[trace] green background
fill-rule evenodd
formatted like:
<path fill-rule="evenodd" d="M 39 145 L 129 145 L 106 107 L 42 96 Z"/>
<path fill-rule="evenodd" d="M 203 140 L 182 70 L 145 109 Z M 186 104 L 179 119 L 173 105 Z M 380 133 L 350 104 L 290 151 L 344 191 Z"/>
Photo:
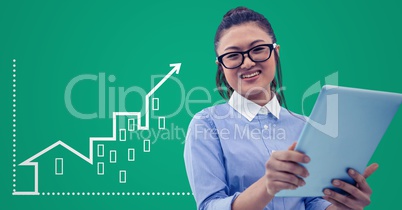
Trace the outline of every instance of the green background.
<path fill-rule="evenodd" d="M 223 15 L 231 8 L 243 5 L 262 13 L 271 21 L 281 48 L 281 58 L 286 98 L 289 109 L 302 113 L 302 95 L 307 88 L 319 81 L 323 84 L 326 76 L 338 72 L 338 85 L 402 93 L 400 55 L 402 31 L 400 25 L 402 19 L 401 4 L 396 1 L 342 1 L 151 1 L 147 2 L 123 1 L 1 1 L 0 6 L 0 70 L 1 100 L 0 209 L 195 209 L 195 202 L 190 192 L 183 161 L 184 134 L 152 144 L 152 152 L 142 161 L 136 160 L 137 179 L 125 185 L 117 184 L 113 176 L 104 176 L 102 180 L 93 177 L 94 168 L 59 147 L 52 151 L 51 158 L 61 154 L 74 164 L 66 167 L 66 172 L 77 170 L 64 180 L 59 180 L 57 176 L 41 177 L 39 192 L 181 192 L 186 194 L 163 196 L 92 195 L 68 196 L 49 195 L 31 196 L 12 196 L 13 179 L 16 179 L 16 190 L 26 190 L 32 188 L 32 172 L 19 165 L 13 174 L 13 153 L 18 164 L 60 139 L 82 153 L 88 156 L 88 138 L 94 136 L 111 136 L 112 120 L 108 115 L 113 111 L 140 111 L 143 103 L 141 94 L 129 93 L 121 102 L 119 89 L 140 88 L 147 92 L 151 90 L 151 75 L 166 75 L 171 70 L 170 63 L 182 63 L 180 74 L 174 76 L 183 83 L 183 89 L 171 78 L 154 95 L 160 98 L 160 115 L 166 115 L 179 109 L 180 113 L 167 119 L 167 127 L 174 126 L 186 130 L 193 114 L 222 100 L 214 89 L 214 78 L 216 69 L 213 42 L 215 31 Z M 370 177 L 369 182 L 373 190 L 372 203 L 367 209 L 399 209 L 402 205 L 398 202 L 402 184 L 399 180 L 401 159 L 399 149 L 402 145 L 402 111 L 399 110 L 370 162 L 379 162 L 380 169 Z M 72 115 L 66 108 L 64 94 L 67 84 L 75 77 L 86 74 L 98 76 L 101 72 L 106 75 L 105 108 L 99 111 L 99 80 L 77 83 L 72 92 L 72 102 L 77 110 L 87 113 L 97 112 L 99 117 L 92 119 L 80 119 Z M 16 104 L 16 153 L 13 152 L 13 104 L 12 99 L 13 59 L 17 59 Z M 311 97 L 304 102 L 306 115 L 311 109 L 316 97 Z M 50 170 L 55 162 L 43 160 L 40 170 Z M 187 99 L 208 101 L 183 107 L 182 102 Z M 203 87 L 213 96 L 209 102 L 205 92 L 193 88 Z M 117 79 L 112 83 L 106 79 L 112 74 Z"/>

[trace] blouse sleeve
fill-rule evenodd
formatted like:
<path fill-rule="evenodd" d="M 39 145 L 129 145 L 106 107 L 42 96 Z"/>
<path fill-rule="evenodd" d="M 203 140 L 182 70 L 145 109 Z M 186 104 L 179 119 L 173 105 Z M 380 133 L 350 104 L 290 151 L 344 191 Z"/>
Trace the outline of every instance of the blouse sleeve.
<path fill-rule="evenodd" d="M 204 110 L 194 116 L 194 117 L 190 123 L 187 133 L 184 152 L 184 158 L 186 170 L 190 185 L 196 201 L 197 209 L 202 210 L 230 210 L 233 202 L 240 193 L 229 195 L 229 188 L 227 184 L 225 167 L 224 160 L 225 162 L 219 138 L 214 124 L 208 113 Z"/>
<path fill-rule="evenodd" d="M 306 197 L 305 200 L 305 204 L 306 210 L 325 210 L 331 203 L 327 201 L 320 197 Z"/>

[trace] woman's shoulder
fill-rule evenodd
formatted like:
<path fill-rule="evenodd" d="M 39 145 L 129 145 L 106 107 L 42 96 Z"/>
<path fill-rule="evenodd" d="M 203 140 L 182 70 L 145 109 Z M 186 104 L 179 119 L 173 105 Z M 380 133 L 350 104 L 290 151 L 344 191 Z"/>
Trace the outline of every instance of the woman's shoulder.
<path fill-rule="evenodd" d="M 280 116 L 281 119 L 284 120 L 289 121 L 293 121 L 295 123 L 305 124 L 308 120 L 308 117 L 302 114 L 297 113 L 290 110 L 284 107 L 281 107 Z"/>
<path fill-rule="evenodd" d="M 193 119 L 214 118 L 218 118 L 220 116 L 227 114 L 231 107 L 230 106 L 228 103 L 224 103 L 222 104 L 214 105 L 203 109 L 197 113 L 193 116 Z"/>
<path fill-rule="evenodd" d="M 227 118 L 228 114 L 232 113 L 230 105 L 227 103 L 222 103 L 224 104 L 219 104 L 204 108 L 193 116 L 191 121 L 190 124 L 194 124 L 205 123 L 209 124 L 209 126 L 214 127 L 216 122 L 225 118 Z"/>

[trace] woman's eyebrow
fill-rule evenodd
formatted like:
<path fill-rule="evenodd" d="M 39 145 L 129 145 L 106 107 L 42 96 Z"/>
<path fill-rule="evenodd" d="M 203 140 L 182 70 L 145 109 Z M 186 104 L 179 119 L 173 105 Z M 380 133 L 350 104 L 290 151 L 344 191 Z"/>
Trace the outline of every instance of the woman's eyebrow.
<path fill-rule="evenodd" d="M 241 48 L 237 46 L 230 46 L 226 48 L 225 47 L 224 51 L 229 50 L 240 50 Z M 263 40 L 260 39 L 256 40 L 250 43 L 249 46 L 250 47 L 256 44 L 256 43 L 263 42 L 265 41 Z"/>
<path fill-rule="evenodd" d="M 262 42 L 266 42 L 264 40 L 258 39 L 260 40 L 256 40 L 250 43 L 249 46 L 250 47 L 256 44 L 257 43 Z"/>

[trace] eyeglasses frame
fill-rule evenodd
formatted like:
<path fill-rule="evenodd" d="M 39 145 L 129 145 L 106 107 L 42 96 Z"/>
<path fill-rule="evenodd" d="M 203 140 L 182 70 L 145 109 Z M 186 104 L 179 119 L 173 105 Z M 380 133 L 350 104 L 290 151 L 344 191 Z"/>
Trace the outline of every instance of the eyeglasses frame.
<path fill-rule="evenodd" d="M 271 44 L 261 44 L 253 47 L 245 51 L 237 51 L 225 53 L 221 55 L 216 58 L 220 64 L 222 64 L 225 68 L 229 69 L 233 69 L 237 68 L 243 64 L 245 59 L 245 56 L 243 55 L 247 54 L 249 59 L 254 62 L 263 62 L 267 60 L 271 57 L 272 53 L 272 50 L 276 48 L 277 46 L 277 44 L 275 43 Z M 265 60 L 257 61 L 253 60 L 249 53 L 254 49 L 262 46 L 267 46 L 270 48 L 270 52 L 269 56 Z M 229 68 L 224 64 L 222 60 L 224 56 L 229 55 L 227 54 L 238 53 L 242 55 L 242 61 L 238 66 Z"/>

